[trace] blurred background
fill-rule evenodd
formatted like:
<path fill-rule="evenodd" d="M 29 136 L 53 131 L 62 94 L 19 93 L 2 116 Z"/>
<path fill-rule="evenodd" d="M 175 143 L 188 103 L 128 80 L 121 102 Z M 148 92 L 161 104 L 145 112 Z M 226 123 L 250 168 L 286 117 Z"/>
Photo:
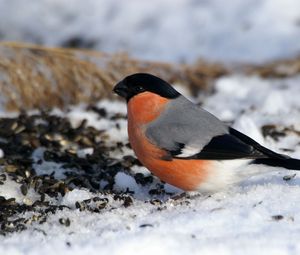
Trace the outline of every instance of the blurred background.
<path fill-rule="evenodd" d="M 0 0 L 0 40 L 5 41 L 18 41 L 27 42 L 50 46 L 56 46 L 88 48 L 111 53 L 126 52 L 133 56 L 141 59 L 182 63 L 191 63 L 200 58 L 213 61 L 224 62 L 236 62 L 259 63 L 276 59 L 291 57 L 300 54 L 300 0 L 231 0 L 226 2 L 219 0 L 154 0 L 150 1 L 130 0 L 126 1 L 114 0 L 33 0 L 29 1 L 21 0 Z"/>
<path fill-rule="evenodd" d="M 0 0 L 0 109 L 16 110 L 49 107 L 60 107 L 81 102 L 95 102 L 102 98 L 113 97 L 111 91 L 113 85 L 125 76 L 137 72 L 149 72 L 159 76 L 171 83 L 178 83 L 190 87 L 194 96 L 200 91 L 213 89 L 215 79 L 238 71 L 244 73 L 266 77 L 286 77 L 300 73 L 300 0 L 231 0 L 226 2 L 219 0 L 155 0 L 151 1 L 129 0 L 125 1 L 113 0 L 30 0 Z"/>

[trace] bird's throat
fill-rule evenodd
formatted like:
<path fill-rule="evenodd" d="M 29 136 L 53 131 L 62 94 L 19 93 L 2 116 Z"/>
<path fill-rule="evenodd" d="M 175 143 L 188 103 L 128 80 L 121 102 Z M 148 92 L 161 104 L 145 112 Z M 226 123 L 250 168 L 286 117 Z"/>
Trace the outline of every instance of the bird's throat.
<path fill-rule="evenodd" d="M 145 92 L 138 95 L 137 95 L 130 99 L 127 105 L 128 115 L 128 122 L 133 122 L 138 125 L 144 125 L 149 123 L 157 118 L 164 109 L 169 100 L 154 93 L 149 92 Z"/>

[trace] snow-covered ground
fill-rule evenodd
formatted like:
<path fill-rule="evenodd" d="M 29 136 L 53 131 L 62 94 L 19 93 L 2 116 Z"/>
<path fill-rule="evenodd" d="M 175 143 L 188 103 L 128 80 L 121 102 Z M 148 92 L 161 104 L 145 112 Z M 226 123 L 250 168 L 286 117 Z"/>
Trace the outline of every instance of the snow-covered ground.
<path fill-rule="evenodd" d="M 35 1 L 13 0 L 0 0 L 0 40 L 18 40 L 49 45 L 79 45 L 85 47 L 91 47 L 107 52 L 125 51 L 143 59 L 175 61 L 193 61 L 201 57 L 209 60 L 230 61 L 245 61 L 260 62 L 276 58 L 292 56 L 300 53 L 300 2 L 296 0 L 230 0 L 226 1 L 216 0 L 203 0 L 199 1 L 191 0 L 154 0 L 150 1 L 130 0 L 126 1 L 114 0 L 43 0 Z"/>
<path fill-rule="evenodd" d="M 46 213 L 46 222 L 36 216 L 40 212 L 28 210 L 17 217 L 31 220 L 25 222 L 27 229 L 20 232 L 7 233 L 6 229 L 14 226 L 4 226 L 0 220 L 0 255 L 69 254 L 152 254 L 300 254 L 300 222 L 300 178 L 297 172 L 275 168 L 273 172 L 253 177 L 227 190 L 223 190 L 209 196 L 196 195 L 173 200 L 172 196 L 180 194 L 179 190 L 155 179 L 143 185 L 134 178 L 136 173 L 152 180 L 149 171 L 135 163 L 129 170 L 125 166 L 113 176 L 113 186 L 108 193 L 90 190 L 74 185 L 74 189 L 56 197 L 44 196 L 51 206 L 65 206 Z M 277 58 L 294 56 L 300 53 L 300 2 L 296 0 L 232 0 L 228 1 L 214 0 L 158 0 L 148 1 L 130 0 L 126 1 L 112 0 L 44 0 L 34 1 L 12 0 L 0 0 L 0 40 L 18 40 L 55 46 L 68 45 L 77 45 L 110 52 L 125 51 L 139 58 L 158 61 L 191 62 L 203 57 L 208 60 L 247 62 L 260 62 Z M 264 79 L 253 76 L 234 74 L 217 79 L 213 95 L 200 94 L 198 98 L 191 98 L 196 102 L 201 102 L 204 108 L 271 149 L 300 159 L 300 76 L 283 79 Z M 100 118 L 98 113 L 83 105 L 75 106 L 69 111 L 52 110 L 51 114 L 67 118 L 75 128 L 86 118 L 87 125 L 99 130 L 98 140 L 103 139 L 105 146 L 113 148 L 110 156 L 114 159 L 113 164 L 135 154 L 127 147 L 126 112 L 125 102 L 100 101 L 96 110 L 106 109 L 107 116 Z M 42 196 L 31 187 L 27 190 L 5 173 L 4 167 L 0 166 L 0 211 L 3 198 L 15 198 L 17 203 L 29 206 Z M 45 160 L 45 148 L 39 147 L 32 152 L 33 168 L 38 176 L 53 174 L 51 178 L 65 180 L 67 170 L 77 173 L 78 169 L 65 168 L 61 163 Z M 61 143 L 61 148 L 75 150 L 76 159 L 84 159 L 95 153 L 95 147 L 89 146 L 71 147 L 79 144 L 69 143 L 55 136 L 49 138 Z M 0 164 L 6 161 L 6 147 L 0 149 Z M 44 119 L 35 119 L 35 125 L 47 125 Z M 129 191 L 134 194 L 123 197 L 117 193 Z M 105 180 L 99 183 L 100 191 L 108 184 Z M 0 110 L 0 116 L 17 116 Z M 0 144 L 5 144 L 8 140 L 1 135 Z M 80 210 L 82 205 L 78 201 L 86 204 L 89 209 Z M 160 189 L 168 193 L 155 194 Z M 185 95 L 189 93 L 181 88 Z"/>
<path fill-rule="evenodd" d="M 114 190 L 130 190 L 135 192 L 132 206 L 125 207 L 121 201 L 113 200 L 113 194 L 91 193 L 84 189 L 77 188 L 57 200 L 48 198 L 54 204 L 65 205 L 69 207 L 50 215 L 45 223 L 30 225 L 27 230 L 0 237 L 0 254 L 10 255 L 29 254 L 74 254 L 166 254 L 300 254 L 300 222 L 299 213 L 300 179 L 298 175 L 290 180 L 283 180 L 284 176 L 296 173 L 277 168 L 274 172 L 254 177 L 232 188 L 207 196 L 196 196 L 191 198 L 171 199 L 169 195 L 159 196 L 163 203 L 152 199 L 156 197 L 147 193 L 155 183 L 144 186 L 138 184 L 126 171 L 116 174 Z M 233 75 L 217 79 L 215 94 L 205 97 L 201 96 L 194 100 L 203 102 L 203 107 L 270 148 L 300 158 L 300 99 L 300 77 L 275 80 Z M 83 111 L 84 107 L 78 106 L 66 114 L 57 110 L 52 113 L 67 116 L 75 126 L 84 118 L 88 119 L 88 124 L 100 130 L 106 129 L 112 143 L 118 141 L 127 142 L 126 119 L 117 120 L 121 129 L 116 128 L 115 121 L 98 120 L 96 115 L 90 112 Z M 98 213 L 76 209 L 75 202 L 96 197 L 109 199 L 109 206 Z M 19 189 L 18 184 L 6 182 L 5 185 L 0 185 L 0 194 L 7 197 L 14 196 L 19 201 L 25 201 Z M 109 114 L 117 112 L 125 113 L 125 103 L 102 101 L 98 105 L 106 108 Z M 262 137 L 262 131 L 271 131 L 265 127 L 271 127 L 282 135 Z M 132 152 L 128 149 L 127 151 L 115 151 L 114 156 L 119 159 L 125 154 L 129 156 Z M 47 170 L 44 164 L 36 165 L 36 172 L 44 175 Z M 132 171 L 147 173 L 146 168 L 135 166 Z M 27 196 L 28 200 L 34 200 L 36 194 L 31 189 Z M 90 148 L 79 153 L 82 157 L 93 152 Z M 179 193 L 170 186 L 166 185 L 167 192 Z M 62 224 L 60 219 L 70 219 L 70 224 Z M 38 159 L 40 153 L 36 151 L 32 158 Z M 48 171 L 52 171 L 51 166 Z"/>

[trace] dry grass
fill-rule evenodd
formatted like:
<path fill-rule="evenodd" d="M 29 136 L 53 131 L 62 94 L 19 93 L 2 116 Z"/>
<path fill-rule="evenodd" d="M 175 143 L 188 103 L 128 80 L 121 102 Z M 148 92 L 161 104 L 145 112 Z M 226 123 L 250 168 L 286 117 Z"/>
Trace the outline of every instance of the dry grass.
<path fill-rule="evenodd" d="M 15 110 L 39 108 L 61 107 L 82 102 L 94 102 L 102 98 L 113 97 L 111 90 L 114 84 L 125 76 L 137 72 L 148 72 L 157 75 L 170 82 L 179 82 L 188 86 L 194 91 L 201 89 L 209 89 L 211 84 L 214 79 L 229 72 L 223 66 L 216 64 L 210 64 L 203 62 L 199 62 L 193 66 L 183 65 L 173 65 L 166 63 L 144 61 L 140 61 L 129 57 L 125 54 L 119 54 L 111 55 L 93 51 L 77 50 L 73 49 L 49 48 L 19 43 L 6 42 L 8 43 L 0 43 L 0 87 L 1 97 L 4 102 L 0 102 L 7 110 Z"/>
<path fill-rule="evenodd" d="M 94 51 L 59 48 L 49 48 L 21 43 L 6 42 L 8 43 L 0 43 L 0 107 L 4 107 L 8 110 L 17 110 L 39 108 L 63 107 L 82 102 L 94 102 L 102 98 L 110 98 L 115 96 L 110 92 L 115 83 L 127 75 L 137 72 L 148 72 L 159 76 L 171 83 L 178 82 L 188 86 L 195 94 L 199 89 L 206 90 L 212 89 L 212 84 L 215 79 L 232 71 L 219 64 L 214 64 L 200 61 L 192 65 L 178 65 L 158 62 L 142 61 L 132 58 L 125 54 L 117 54 L 111 55 Z M 238 69 L 247 74 L 253 74 L 265 77 L 281 78 L 291 76 L 300 73 L 300 57 L 294 59 L 277 61 L 259 66 L 249 65 L 239 66 Z"/>
<path fill-rule="evenodd" d="M 293 58 L 280 60 L 275 61 L 261 65 L 254 65 L 250 66 L 250 65 L 244 67 L 242 70 L 248 74 L 253 74 L 258 75 L 264 78 L 284 78 L 300 74 L 300 56 L 298 56 Z"/>
<path fill-rule="evenodd" d="M 94 64 L 88 61 L 80 60 L 73 51 L 69 50 L 55 49 L 46 49 L 39 47 L 23 46 L 12 44 L 4 44 L 0 46 L 0 90 L 6 101 L 6 106 L 8 110 L 14 110 L 57 106 L 62 107 L 66 105 L 83 101 L 84 102 L 98 98 L 107 96 L 109 89 L 109 85 L 110 80 L 105 73 Z"/>

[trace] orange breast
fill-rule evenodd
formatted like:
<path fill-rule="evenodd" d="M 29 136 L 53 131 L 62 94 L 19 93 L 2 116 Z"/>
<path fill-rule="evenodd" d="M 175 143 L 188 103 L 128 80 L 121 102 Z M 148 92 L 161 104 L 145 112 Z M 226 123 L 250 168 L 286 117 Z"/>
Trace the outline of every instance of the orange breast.
<path fill-rule="evenodd" d="M 211 161 L 199 160 L 192 160 L 174 159 L 170 161 L 162 160 L 163 157 L 167 155 L 167 152 L 154 146 L 144 135 L 144 128 L 146 124 L 156 119 L 164 108 L 168 102 L 168 100 L 150 92 L 145 92 L 132 98 L 128 104 L 128 130 L 129 140 L 136 155 L 143 165 L 148 168 L 151 172 L 162 180 L 168 183 L 187 191 L 197 190 L 203 181 L 204 182 L 208 174 L 207 170 L 211 164 Z"/>

